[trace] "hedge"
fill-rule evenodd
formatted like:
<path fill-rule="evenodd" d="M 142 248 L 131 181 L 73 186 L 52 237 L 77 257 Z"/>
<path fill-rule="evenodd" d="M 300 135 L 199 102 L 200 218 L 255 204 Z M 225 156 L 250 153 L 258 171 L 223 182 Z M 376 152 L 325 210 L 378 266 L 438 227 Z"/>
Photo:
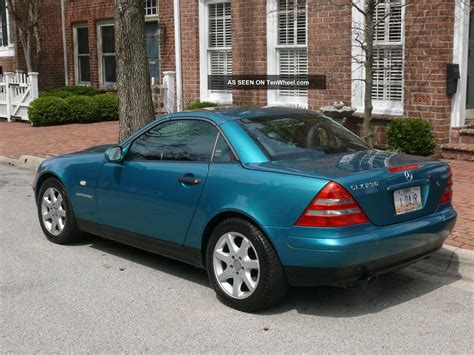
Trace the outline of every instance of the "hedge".
<path fill-rule="evenodd" d="M 67 86 L 42 92 L 40 96 L 53 96 L 62 98 L 66 98 L 72 96 L 94 96 L 103 93 L 103 92 L 93 87 L 87 86 Z"/>
<path fill-rule="evenodd" d="M 218 104 L 210 102 L 202 101 L 204 102 L 197 101 L 192 103 L 185 108 L 188 110 L 192 110 L 218 106 Z"/>
<path fill-rule="evenodd" d="M 44 95 L 33 101 L 30 105 L 28 112 L 29 118 L 34 126 L 39 126 L 60 124 L 67 123 L 86 123 L 111 120 L 118 120 L 118 99 L 116 95 L 111 93 L 107 93 L 94 96 L 80 95 L 71 96 L 64 98 L 53 96 Z"/>
<path fill-rule="evenodd" d="M 393 120 L 389 124 L 387 130 L 387 141 L 389 149 L 398 152 L 417 155 L 427 156 L 433 153 L 435 146 L 435 140 L 431 131 L 431 124 L 426 120 L 419 118 L 402 118 Z"/>

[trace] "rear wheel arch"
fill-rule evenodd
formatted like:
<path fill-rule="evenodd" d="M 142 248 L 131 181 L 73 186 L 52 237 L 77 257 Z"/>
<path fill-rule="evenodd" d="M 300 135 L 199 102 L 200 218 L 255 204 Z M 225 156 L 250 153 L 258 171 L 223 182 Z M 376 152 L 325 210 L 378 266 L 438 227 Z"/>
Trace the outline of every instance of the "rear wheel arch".
<path fill-rule="evenodd" d="M 244 213 L 239 211 L 231 210 L 222 212 L 214 216 L 208 223 L 205 228 L 203 233 L 201 247 L 202 259 L 205 265 L 207 245 L 214 229 L 222 222 L 227 219 L 234 218 L 242 219 L 252 224 L 260 230 L 265 236 L 269 242 L 272 246 L 279 258 L 278 252 L 265 230 L 255 219 Z"/>

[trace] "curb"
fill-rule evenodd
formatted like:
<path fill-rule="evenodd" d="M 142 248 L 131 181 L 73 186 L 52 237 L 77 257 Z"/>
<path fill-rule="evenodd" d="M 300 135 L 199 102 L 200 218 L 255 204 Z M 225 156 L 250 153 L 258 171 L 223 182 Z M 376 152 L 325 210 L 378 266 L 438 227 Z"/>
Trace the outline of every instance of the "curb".
<path fill-rule="evenodd" d="M 46 158 L 29 155 L 23 155 L 19 157 L 21 158 L 16 159 L 2 156 L 0 156 L 0 164 L 5 164 L 33 170 L 37 170 L 39 166 Z"/>

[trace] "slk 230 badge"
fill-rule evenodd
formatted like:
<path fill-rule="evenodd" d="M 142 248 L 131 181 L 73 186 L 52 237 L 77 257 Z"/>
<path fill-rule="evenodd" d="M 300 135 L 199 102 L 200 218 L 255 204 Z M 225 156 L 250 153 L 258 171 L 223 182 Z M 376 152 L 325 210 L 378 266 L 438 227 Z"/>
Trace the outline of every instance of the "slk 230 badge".
<path fill-rule="evenodd" d="M 369 182 L 363 183 L 351 185 L 350 187 L 353 191 L 366 189 L 371 188 L 376 188 L 379 186 L 379 182 L 377 181 L 373 181 Z"/>

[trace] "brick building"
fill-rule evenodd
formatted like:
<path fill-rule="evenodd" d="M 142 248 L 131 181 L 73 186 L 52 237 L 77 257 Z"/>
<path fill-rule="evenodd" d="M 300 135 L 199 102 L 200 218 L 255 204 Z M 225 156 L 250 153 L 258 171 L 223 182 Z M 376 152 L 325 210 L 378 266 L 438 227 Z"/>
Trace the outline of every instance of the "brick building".
<path fill-rule="evenodd" d="M 42 40 L 42 55 L 39 65 L 40 73 L 44 75 L 39 75 L 40 87 L 44 89 L 52 88 L 64 85 L 64 68 L 63 53 L 61 19 L 61 5 L 60 1 L 54 0 L 45 0 L 41 3 L 39 23 L 40 36 Z M 7 9 L 5 0 L 0 0 L 0 65 L 3 72 L 9 72 L 19 70 L 26 70 L 25 60 L 19 39 L 18 27 L 13 20 Z M 15 5 L 15 0 L 13 0 L 13 5 Z"/>
<path fill-rule="evenodd" d="M 342 101 L 356 107 L 359 113 L 363 111 L 363 90 L 361 65 L 353 58 L 360 58 L 360 50 L 356 44 L 360 34 L 354 27 L 360 27 L 363 21 L 357 9 L 350 6 L 338 6 L 331 0 L 145 0 L 146 18 L 146 38 L 151 76 L 161 79 L 164 71 L 181 69 L 182 80 L 177 79 L 177 89 L 183 106 L 198 100 L 225 104 L 294 105 L 316 109 L 336 101 Z M 474 66 L 474 55 L 468 56 L 468 51 L 474 47 L 474 22 L 469 23 L 471 6 L 468 0 L 413 0 L 381 0 L 377 8 L 378 25 L 375 33 L 374 110 L 378 141 L 383 142 L 383 129 L 392 117 L 421 117 L 431 121 L 438 145 L 452 143 L 445 148 L 457 149 L 454 143 L 471 141 L 464 136 L 474 135 L 471 129 L 462 129 L 474 108 Z M 42 37 L 48 41 L 48 52 L 55 53 L 54 62 L 42 75 L 45 81 L 62 85 L 66 78 L 69 84 L 82 84 L 103 87 L 115 86 L 115 58 L 113 22 L 114 11 L 113 0 L 65 0 L 66 63 L 62 60 L 61 11 L 58 1 L 50 1 L 57 6 L 48 10 L 48 35 Z M 326 79 L 326 89 L 236 90 L 209 90 L 207 76 L 212 74 L 254 75 L 293 74 L 323 75 Z M 447 94 L 447 67 L 449 63 L 459 64 L 460 72 L 456 93 Z M 0 46 L 0 64 L 5 68 L 21 67 L 21 56 L 6 60 Z M 58 73 L 68 72 L 63 81 L 50 79 L 50 69 Z M 360 113 L 351 120 L 353 129 L 357 130 L 361 122 Z M 18 53 L 13 24 L 13 51 Z M 176 17 L 180 22 L 180 31 L 176 34 Z M 180 63 L 176 63 L 176 53 L 182 57 Z"/>

